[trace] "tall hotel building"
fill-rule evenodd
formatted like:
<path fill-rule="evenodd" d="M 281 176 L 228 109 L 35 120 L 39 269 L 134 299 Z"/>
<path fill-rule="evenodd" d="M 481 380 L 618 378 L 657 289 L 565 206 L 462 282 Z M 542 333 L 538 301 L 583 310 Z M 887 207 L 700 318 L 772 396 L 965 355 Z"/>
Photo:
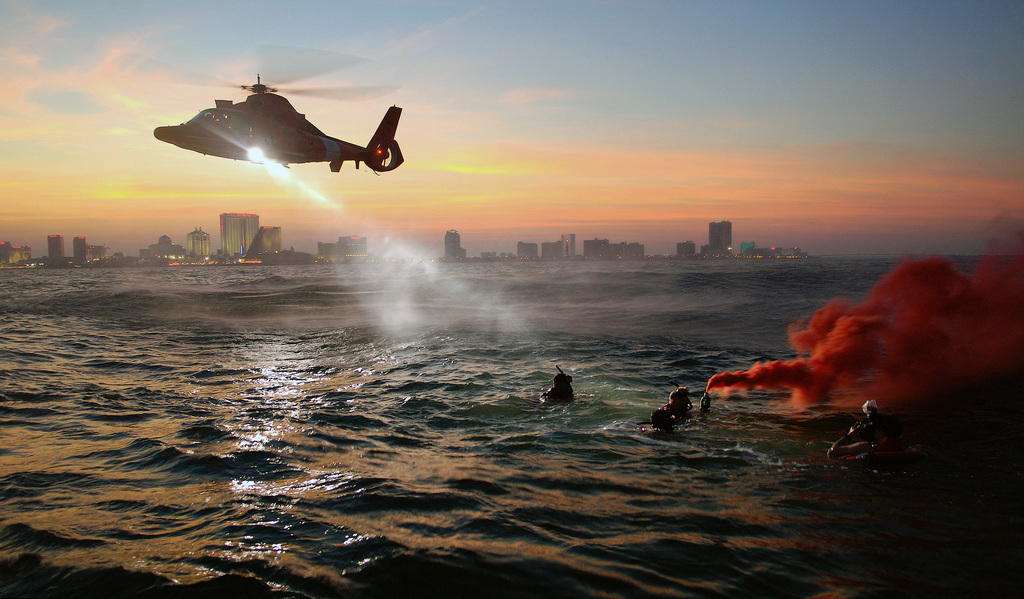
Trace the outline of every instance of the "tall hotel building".
<path fill-rule="evenodd" d="M 226 256 L 237 257 L 244 255 L 250 244 L 259 231 L 259 216 L 254 214 L 224 213 L 220 215 L 221 250 Z"/>
<path fill-rule="evenodd" d="M 321 260 L 334 262 L 339 261 L 349 262 L 356 261 L 363 261 L 368 259 L 368 253 L 367 238 L 359 236 L 348 236 L 346 237 L 339 237 L 337 243 L 322 242 L 318 242 L 318 249 L 317 258 Z"/>
<path fill-rule="evenodd" d="M 456 229 L 446 231 L 445 240 L 445 260 L 460 260 L 466 258 L 466 252 L 461 246 L 461 237 Z"/>
<path fill-rule="evenodd" d="M 714 255 L 726 255 L 732 253 L 732 228 L 731 221 L 709 222 L 709 236 L 708 253 Z"/>
<path fill-rule="evenodd" d="M 576 256 L 576 243 L 575 234 L 567 234 L 561 236 L 561 242 L 563 247 L 562 254 L 565 257 L 571 258 Z"/>
<path fill-rule="evenodd" d="M 211 255 L 211 242 L 209 233 L 202 230 L 200 226 L 186 235 L 186 255 L 193 257 L 205 257 Z"/>
<path fill-rule="evenodd" d="M 23 260 L 31 260 L 31 248 L 28 246 L 15 246 L 9 242 L 0 242 L 0 264 L 15 264 Z"/>
<path fill-rule="evenodd" d="M 243 256 L 247 259 L 256 258 L 281 251 L 283 243 L 282 232 L 280 227 L 268 226 L 261 226 Z"/>
<path fill-rule="evenodd" d="M 339 237 L 338 245 L 344 245 L 344 259 L 347 261 L 358 261 L 367 260 L 369 256 L 368 251 L 367 238 L 360 236 L 350 236 L 346 237 Z"/>
<path fill-rule="evenodd" d="M 263 246 L 262 250 L 268 252 L 280 252 L 283 248 L 283 239 L 281 227 L 273 226 L 265 226 L 260 228 L 263 238 Z"/>
<path fill-rule="evenodd" d="M 87 256 L 88 250 L 88 245 L 85 236 L 79 236 L 74 238 L 73 239 L 73 263 L 78 265 L 85 264 L 88 260 Z"/>
<path fill-rule="evenodd" d="M 676 244 L 676 257 L 691 257 L 696 255 L 696 242 L 692 241 L 685 241 Z"/>
<path fill-rule="evenodd" d="M 56 260 L 62 260 L 65 256 L 65 252 L 63 236 L 59 235 L 51 235 L 47 237 L 48 256 L 51 261 Z"/>

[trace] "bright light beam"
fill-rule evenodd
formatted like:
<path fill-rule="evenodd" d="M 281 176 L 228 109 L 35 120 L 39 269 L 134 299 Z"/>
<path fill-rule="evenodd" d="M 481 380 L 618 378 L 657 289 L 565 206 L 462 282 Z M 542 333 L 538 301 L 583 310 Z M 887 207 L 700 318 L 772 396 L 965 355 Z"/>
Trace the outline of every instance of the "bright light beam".
<path fill-rule="evenodd" d="M 263 151 L 258 147 L 253 147 L 248 150 L 248 157 L 250 161 L 255 163 L 262 164 L 264 163 L 265 157 Z"/>
<path fill-rule="evenodd" d="M 314 201 L 317 205 L 330 208 L 336 211 L 341 211 L 344 207 L 337 201 L 329 199 L 319 192 L 292 175 L 291 171 L 283 165 L 279 163 L 262 159 L 262 153 L 257 147 L 249 150 L 250 160 L 257 151 L 261 160 L 251 160 L 262 165 L 276 182 L 283 187 L 296 187 L 302 195 Z"/>
<path fill-rule="evenodd" d="M 248 158 L 250 162 L 264 166 L 272 178 L 280 185 L 297 187 L 301 193 L 310 198 L 320 205 L 330 207 L 336 210 L 341 210 L 341 206 L 336 202 L 328 199 L 318 192 L 296 178 L 293 178 L 289 170 L 283 165 L 275 161 L 267 160 L 263 151 L 258 147 L 248 148 Z"/>

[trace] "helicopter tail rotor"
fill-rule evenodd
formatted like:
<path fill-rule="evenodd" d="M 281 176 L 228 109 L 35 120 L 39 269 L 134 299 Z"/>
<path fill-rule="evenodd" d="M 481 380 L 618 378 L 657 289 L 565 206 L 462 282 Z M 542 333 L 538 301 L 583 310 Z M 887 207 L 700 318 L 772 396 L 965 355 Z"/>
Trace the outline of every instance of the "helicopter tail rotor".
<path fill-rule="evenodd" d="M 405 161 L 395 137 L 402 109 L 393 105 L 387 112 L 367 146 L 371 152 L 371 156 L 365 160 L 368 167 L 377 172 L 387 172 L 397 168 Z"/>

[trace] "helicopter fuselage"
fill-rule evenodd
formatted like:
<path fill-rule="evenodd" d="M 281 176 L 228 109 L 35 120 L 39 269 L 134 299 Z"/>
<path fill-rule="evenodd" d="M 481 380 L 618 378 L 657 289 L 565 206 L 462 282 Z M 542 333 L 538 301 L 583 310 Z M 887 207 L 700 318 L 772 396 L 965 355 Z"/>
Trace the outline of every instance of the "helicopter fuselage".
<path fill-rule="evenodd" d="M 361 161 L 374 171 L 384 172 L 396 169 L 404 160 L 394 137 L 401 111 L 399 107 L 391 107 L 368 145 L 364 147 L 326 135 L 293 108 L 286 98 L 272 93 L 262 92 L 252 94 L 243 102 L 236 104 L 230 101 L 218 100 L 215 107 L 203 110 L 186 123 L 176 126 L 157 127 L 153 135 L 158 139 L 182 148 L 208 155 L 254 162 L 274 162 L 286 165 L 294 163 L 329 162 L 332 170 L 337 172 L 345 160 L 355 161 L 357 169 Z"/>

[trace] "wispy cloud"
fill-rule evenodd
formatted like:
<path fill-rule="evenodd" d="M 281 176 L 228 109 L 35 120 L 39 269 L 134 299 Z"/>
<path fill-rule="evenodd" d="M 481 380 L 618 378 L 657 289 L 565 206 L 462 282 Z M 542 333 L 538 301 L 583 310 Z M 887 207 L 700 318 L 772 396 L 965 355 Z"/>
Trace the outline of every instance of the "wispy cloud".
<path fill-rule="evenodd" d="M 47 13 L 39 12 L 28 6 L 21 0 L 7 0 L 5 4 L 10 12 L 9 20 L 5 18 L 7 27 L 14 31 L 19 31 L 24 35 L 34 37 L 50 35 L 68 25 L 67 21 L 53 16 Z"/>
<path fill-rule="evenodd" d="M 57 32 L 66 27 L 67 22 L 45 13 L 39 12 L 17 0 L 8 0 L 0 8 L 0 66 L 8 67 L 16 72 L 26 69 L 35 69 L 43 60 L 45 51 Z M 5 78 L 10 78 L 11 73 L 7 73 Z"/>
<path fill-rule="evenodd" d="M 531 104 L 548 100 L 558 100 L 567 98 L 570 94 L 564 90 L 554 89 L 530 88 L 523 88 L 508 91 L 501 96 L 498 101 L 503 104 L 516 105 L 524 105 Z"/>
<path fill-rule="evenodd" d="M 430 48 L 443 36 L 450 36 L 461 26 L 486 9 L 481 6 L 459 15 L 453 16 L 443 20 L 424 24 L 414 33 L 404 38 L 392 41 L 387 47 L 390 54 L 414 54 Z"/>
<path fill-rule="evenodd" d="M 30 96 L 31 102 L 56 113 L 67 114 L 87 114 L 100 112 L 104 109 L 91 94 L 77 91 L 35 91 Z"/>
<path fill-rule="evenodd" d="M 15 51 L 5 51 L 3 57 L 5 62 L 10 65 L 26 67 L 34 67 L 38 65 L 41 59 L 39 54 L 26 53 Z"/>

